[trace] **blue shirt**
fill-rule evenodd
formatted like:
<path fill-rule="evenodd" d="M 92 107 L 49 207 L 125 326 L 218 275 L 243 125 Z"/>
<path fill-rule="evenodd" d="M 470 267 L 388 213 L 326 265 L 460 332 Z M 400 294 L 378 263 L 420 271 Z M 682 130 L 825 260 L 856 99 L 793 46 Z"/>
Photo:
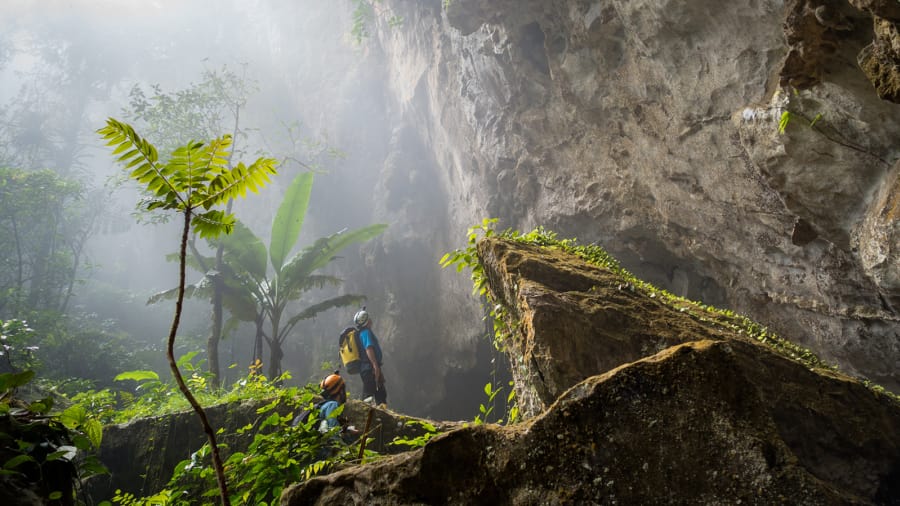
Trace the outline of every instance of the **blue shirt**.
<path fill-rule="evenodd" d="M 382 365 L 382 351 L 376 335 L 367 327 L 361 330 L 359 335 L 362 350 L 365 350 L 369 348 L 373 348 L 378 365 Z M 363 367 L 371 367 L 368 360 L 368 355 L 366 354 L 366 360 Z"/>
<path fill-rule="evenodd" d="M 339 406 L 339 402 L 330 399 L 322 404 L 319 409 L 319 418 L 325 422 L 328 430 L 337 426 L 339 422 L 336 416 L 332 416 L 332 414 Z"/>

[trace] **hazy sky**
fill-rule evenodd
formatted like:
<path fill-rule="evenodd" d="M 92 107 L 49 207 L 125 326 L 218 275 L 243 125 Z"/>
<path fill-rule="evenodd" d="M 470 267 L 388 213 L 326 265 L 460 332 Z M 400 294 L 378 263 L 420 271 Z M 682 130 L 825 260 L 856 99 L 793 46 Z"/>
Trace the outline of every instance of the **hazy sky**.
<path fill-rule="evenodd" d="M 315 139 L 344 153 L 342 158 L 322 160 L 298 249 L 316 238 L 382 221 L 375 213 L 382 199 L 397 199 L 396 195 L 376 196 L 382 163 L 392 146 L 383 64 L 351 41 L 349 22 L 353 8 L 348 1 L 287 0 L 0 0 L 0 162 L 23 168 L 49 167 L 71 172 L 74 166 L 98 186 L 121 171 L 96 133 L 107 117 L 122 118 L 132 87 L 159 84 L 164 93 L 178 92 L 200 81 L 203 70 L 227 69 L 245 73 L 256 84 L 240 117 L 249 138 L 241 138 L 247 163 L 263 153 L 282 160 L 290 155 L 302 160 L 302 144 Z M 93 283 L 79 286 L 82 308 L 115 321 L 137 339 L 156 343 L 167 330 L 168 307 L 147 307 L 144 303 L 150 294 L 171 288 L 177 280 L 175 265 L 164 258 L 177 249 L 178 227 L 137 225 L 131 214 L 138 199 L 134 190 L 116 186 L 103 197 L 109 220 L 86 246 L 93 270 L 80 273 Z M 284 369 L 291 369 L 299 380 L 319 374 L 319 352 L 323 360 L 333 360 L 333 330 L 343 328 L 354 311 L 335 311 L 299 326 L 285 347 Z M 284 165 L 270 188 L 237 204 L 238 215 L 265 243 L 283 190 L 301 167 Z M 348 291 L 371 296 L 370 308 L 386 307 L 393 299 L 381 297 L 374 280 L 391 272 L 390 267 L 365 264 L 349 250 L 334 264 Z M 241 330 L 223 346 L 222 364 L 248 359 L 252 332 Z M 202 341 L 208 326 L 209 305 L 193 303 L 182 331 Z M 39 148 L 30 159 L 17 152 L 4 161 L 5 145 L 17 149 L 22 145 L 4 140 L 35 139 L 27 146 Z M 426 266 L 428 277 L 440 269 L 436 260 L 415 258 Z M 402 406 L 403 394 L 399 372 L 393 399 Z M 295 143 L 290 143 L 287 126 L 301 125 L 293 134 Z M 406 176 L 404 166 L 394 172 L 401 182 Z M 190 272 L 188 282 L 199 280 L 200 273 Z M 409 233 L 393 227 L 388 233 L 403 235 Z M 387 345 L 402 335 L 385 336 Z"/>

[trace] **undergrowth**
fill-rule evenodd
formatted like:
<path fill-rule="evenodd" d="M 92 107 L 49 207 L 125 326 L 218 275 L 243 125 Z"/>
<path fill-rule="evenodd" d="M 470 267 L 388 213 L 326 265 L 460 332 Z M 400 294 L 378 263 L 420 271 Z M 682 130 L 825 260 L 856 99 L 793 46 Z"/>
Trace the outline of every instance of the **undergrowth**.
<path fill-rule="evenodd" d="M 285 486 L 327 473 L 344 463 L 354 462 L 358 457 L 355 448 L 339 436 L 340 426 L 321 434 L 317 428 L 321 421 L 313 415 L 294 425 L 294 415 L 304 409 L 312 409 L 317 391 L 309 385 L 303 388 L 281 388 L 272 402 L 258 409 L 262 422 L 249 424 L 237 430 L 236 436 L 252 433 L 254 437 L 245 450 L 232 449 L 224 464 L 232 502 L 236 504 L 272 505 L 279 504 L 281 494 Z M 121 505 L 134 506 L 212 504 L 219 493 L 210 460 L 210 445 L 206 443 L 188 458 L 176 465 L 168 486 L 149 497 L 137 497 L 130 493 L 117 491 L 111 502 L 103 502 L 101 506 Z M 291 407 L 287 414 L 279 414 L 279 408 Z M 366 456 L 373 457 L 373 452 L 367 451 Z M 333 415 L 339 416 L 342 406 Z"/>
<path fill-rule="evenodd" d="M 188 402 L 179 392 L 176 385 L 171 381 L 163 382 L 155 371 L 136 370 L 124 372 L 116 376 L 115 381 L 125 384 L 133 382 L 134 388 L 87 390 L 73 395 L 68 399 L 71 403 L 86 407 L 101 424 L 114 424 L 125 423 L 137 419 L 181 412 L 190 409 Z M 188 352 L 178 360 L 178 367 L 185 371 L 186 382 L 197 399 L 206 406 L 236 402 L 251 399 L 265 399 L 277 396 L 282 390 L 278 384 L 291 378 L 288 373 L 271 381 L 260 373 L 262 362 L 252 364 L 246 377 L 236 382 L 227 389 L 211 387 L 211 374 L 203 368 L 204 361 L 193 361 L 199 352 Z"/>
<path fill-rule="evenodd" d="M 248 376 L 227 390 L 211 390 L 199 365 L 191 363 L 192 354 L 183 358 L 185 370 L 190 372 L 189 384 L 196 389 L 197 397 L 209 405 L 237 402 L 248 399 L 269 402 L 256 410 L 258 419 L 228 435 L 220 428 L 218 436 L 228 436 L 228 441 L 246 440 L 249 444 L 225 446 L 224 468 L 229 484 L 230 499 L 234 504 L 277 505 L 282 491 L 287 485 L 329 472 L 341 465 L 359 460 L 358 443 L 342 440 L 339 426 L 323 434 L 317 429 L 321 420 L 315 415 L 296 422 L 294 417 L 305 410 L 314 411 L 319 389 L 312 384 L 301 387 L 279 386 L 290 377 L 286 374 L 272 381 L 260 373 L 261 363 L 253 364 Z M 101 502 L 101 506 L 123 505 L 132 506 L 213 504 L 219 493 L 211 460 L 211 450 L 208 442 L 177 465 L 166 487 L 150 496 L 138 497 L 129 492 L 117 491 L 110 501 Z M 138 382 L 137 391 L 142 392 L 117 409 L 115 401 L 121 402 L 122 392 L 113 394 L 107 390 L 77 395 L 73 398 L 80 403 L 93 406 L 104 419 L 118 422 L 171 412 L 186 411 L 188 407 L 173 385 L 161 382 L 151 371 L 130 371 L 119 375 L 118 380 Z M 370 459 L 378 455 L 367 449 L 362 457 Z M 334 416 L 340 416 L 343 406 L 334 411 Z"/>
<path fill-rule="evenodd" d="M 342 464 L 355 462 L 359 459 L 357 442 L 352 445 L 340 437 L 338 428 L 321 435 L 318 429 L 320 419 L 311 415 L 303 422 L 293 423 L 295 416 L 305 410 L 313 411 L 320 390 L 312 384 L 301 387 L 284 387 L 283 383 L 291 378 L 287 373 L 272 380 L 261 374 L 262 363 L 251 364 L 248 375 L 226 389 L 213 389 L 209 380 L 211 375 L 203 369 L 203 361 L 194 361 L 197 353 L 188 353 L 179 360 L 179 367 L 186 372 L 186 382 L 203 405 L 229 404 L 247 400 L 255 400 L 265 404 L 257 410 L 258 420 L 227 435 L 221 428 L 217 434 L 233 442 L 244 440 L 243 444 L 222 445 L 226 456 L 224 468 L 229 484 L 230 500 L 235 504 L 278 504 L 281 492 L 286 485 L 329 472 Z M 133 388 L 118 390 L 107 389 L 78 393 L 67 400 L 71 403 L 65 414 L 81 413 L 97 424 L 125 423 L 136 419 L 187 411 L 191 408 L 172 381 L 163 382 L 154 371 L 137 370 L 120 373 L 115 380 L 125 383 L 134 383 Z M 132 506 L 210 504 L 215 502 L 219 492 L 212 463 L 210 446 L 208 442 L 177 465 L 166 487 L 149 496 L 139 497 L 129 492 L 119 491 L 109 500 L 101 502 L 101 506 L 121 505 Z M 378 455 L 367 449 L 362 457 L 372 459 Z M 341 415 L 341 407 L 333 415 Z"/>

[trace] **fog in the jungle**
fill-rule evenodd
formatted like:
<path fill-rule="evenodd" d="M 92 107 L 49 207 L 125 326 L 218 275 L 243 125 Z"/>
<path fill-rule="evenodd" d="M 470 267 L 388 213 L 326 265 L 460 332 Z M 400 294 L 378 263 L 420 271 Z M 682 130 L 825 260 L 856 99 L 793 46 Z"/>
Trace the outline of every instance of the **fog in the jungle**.
<path fill-rule="evenodd" d="M 178 285 L 177 263 L 166 257 L 177 252 L 181 227 L 178 216 L 140 212 L 137 205 L 143 196 L 97 133 L 110 116 L 132 125 L 165 155 L 176 145 L 235 133 L 234 160 L 250 163 L 262 155 L 280 160 L 278 175 L 260 192 L 235 201 L 234 214 L 268 246 L 272 221 L 288 186 L 298 173 L 316 172 L 307 216 L 292 255 L 321 237 L 370 225 L 377 168 L 366 163 L 376 154 L 382 157 L 391 135 L 384 121 L 380 71 L 376 65 L 359 65 L 365 50 L 351 32 L 353 7 L 351 2 L 288 2 L 253 0 L 4 0 L 0 17 L 0 168 L 28 172 L 47 169 L 82 186 L 79 195 L 62 202 L 47 194 L 2 193 L 3 298 L 0 320 L 28 320 L 34 331 L 38 372 L 60 380 L 81 376 L 97 388 L 117 385 L 111 378 L 121 371 L 153 368 L 167 379 L 164 349 L 175 306 L 171 298 L 148 306 L 149 297 Z M 300 321 L 284 342 L 282 370 L 292 373 L 291 385 L 317 380 L 337 362 L 336 332 L 349 323 L 358 305 L 326 310 L 314 319 Z M 245 375 L 254 351 L 254 325 L 247 321 L 230 325 L 227 311 L 219 351 L 222 377 L 226 385 Z M 187 299 L 176 343 L 177 354 L 199 351 L 195 361 L 204 360 L 211 310 L 209 296 Z M 351 245 L 318 273 L 341 278 L 379 268 L 366 262 L 365 243 Z M 317 301 L 355 291 L 351 282 L 310 290 L 289 304 L 286 318 Z M 60 272 L 39 291 L 20 266 L 36 278 L 52 268 Z M 38 260 L 47 258 L 43 241 L 55 241 L 48 254 L 57 259 L 38 271 Z M 197 283 L 203 278 L 199 268 L 187 269 L 187 283 Z M 351 118 L 329 114 L 332 106 L 355 111 Z M 447 408 L 440 414 L 465 417 L 470 413 Z M 195 242 L 206 255 L 214 254 L 203 240 Z M 35 236 L 45 225 L 57 228 L 40 238 Z M 472 382 L 474 398 L 484 378 Z M 49 221 L 42 210 L 61 214 Z M 263 349 L 264 374 L 270 351 Z M 10 236 L 14 220 L 20 236 Z"/>

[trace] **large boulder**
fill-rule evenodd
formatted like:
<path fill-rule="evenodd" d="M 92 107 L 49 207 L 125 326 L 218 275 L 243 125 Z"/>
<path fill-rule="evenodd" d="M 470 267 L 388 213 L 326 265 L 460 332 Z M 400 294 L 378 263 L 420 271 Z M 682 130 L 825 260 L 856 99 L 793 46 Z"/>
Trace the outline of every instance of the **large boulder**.
<path fill-rule="evenodd" d="M 526 416 L 536 415 L 551 404 L 566 390 L 585 378 L 606 372 L 622 364 L 637 360 L 674 345 L 693 340 L 733 338 L 734 332 L 711 320 L 703 320 L 663 302 L 660 297 L 649 297 L 617 273 L 561 251 L 507 240 L 485 239 L 478 244 L 478 253 L 493 299 L 505 308 L 504 316 L 511 335 L 506 342 L 511 358 L 511 370 L 516 386 L 520 412 Z"/>
<path fill-rule="evenodd" d="M 513 365 L 519 403 L 526 415 L 538 414 L 515 426 L 482 425 L 459 428 L 430 441 L 423 449 L 307 481 L 287 489 L 282 496 L 283 505 L 336 504 L 817 504 L 887 504 L 900 496 L 900 406 L 895 397 L 827 367 L 805 351 L 771 334 L 760 340 L 749 335 L 748 320 L 663 293 L 613 269 L 594 265 L 558 248 L 539 247 L 504 239 L 485 239 L 477 247 L 490 293 L 512 332 L 505 341 Z"/>
<path fill-rule="evenodd" d="M 419 450 L 294 485 L 282 495 L 282 505 L 359 505 L 446 504 L 472 505 L 553 504 L 887 504 L 900 497 L 900 405 L 848 378 L 813 371 L 762 346 L 740 341 L 702 340 L 674 346 L 655 355 L 587 379 L 567 391 L 542 415 L 518 426 L 473 426 L 450 431 Z"/>

